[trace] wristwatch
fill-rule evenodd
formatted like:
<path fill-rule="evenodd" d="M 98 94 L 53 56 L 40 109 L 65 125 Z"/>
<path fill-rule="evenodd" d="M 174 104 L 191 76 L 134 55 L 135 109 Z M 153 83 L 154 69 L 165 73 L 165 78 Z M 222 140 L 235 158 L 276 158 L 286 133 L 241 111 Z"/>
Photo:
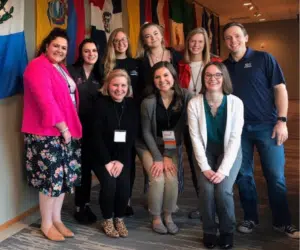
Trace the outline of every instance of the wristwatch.
<path fill-rule="evenodd" d="M 277 121 L 287 122 L 287 117 L 277 117 Z"/>

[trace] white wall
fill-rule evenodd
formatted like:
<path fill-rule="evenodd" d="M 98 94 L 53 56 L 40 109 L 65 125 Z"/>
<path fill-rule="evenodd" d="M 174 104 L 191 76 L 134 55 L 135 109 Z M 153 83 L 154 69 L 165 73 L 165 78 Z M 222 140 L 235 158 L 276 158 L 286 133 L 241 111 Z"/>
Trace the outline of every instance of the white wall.
<path fill-rule="evenodd" d="M 37 191 L 28 187 L 26 180 L 26 174 L 23 162 L 23 137 L 20 131 L 22 115 L 22 106 L 23 100 L 21 95 L 17 95 L 6 99 L 0 100 L 0 205 L 0 225 L 21 214 L 37 204 L 38 200 Z M 25 11 L 25 29 L 27 49 L 30 60 L 34 56 L 35 40 L 34 32 L 35 28 L 35 11 L 34 0 L 26 0 Z"/>
<path fill-rule="evenodd" d="M 248 46 L 254 49 L 266 51 L 272 54 L 276 58 L 282 69 L 284 74 L 289 95 L 289 99 L 299 100 L 299 23 L 295 18 L 290 20 L 285 20 L 244 24 L 244 25 L 249 35 L 249 39 Z M 221 58 L 227 58 L 228 52 L 221 37 Z"/>

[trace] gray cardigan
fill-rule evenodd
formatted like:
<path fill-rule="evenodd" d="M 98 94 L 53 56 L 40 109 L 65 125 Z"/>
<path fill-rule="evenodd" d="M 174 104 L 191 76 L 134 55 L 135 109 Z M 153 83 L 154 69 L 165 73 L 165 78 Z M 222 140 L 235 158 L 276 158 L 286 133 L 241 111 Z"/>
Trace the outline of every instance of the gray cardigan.
<path fill-rule="evenodd" d="M 153 94 L 143 100 L 141 104 L 141 121 L 143 138 L 145 143 L 147 147 L 150 151 L 152 155 L 154 161 L 162 161 L 164 156 L 172 157 L 174 154 L 174 150 L 170 149 L 165 149 L 162 155 L 157 145 L 162 145 L 162 141 L 157 136 L 156 111 L 157 99 L 155 95 Z M 175 134 L 176 144 L 181 146 L 182 142 L 183 133 L 186 123 L 187 125 L 187 106 L 189 101 L 192 97 L 192 94 L 187 91 L 186 89 L 182 89 L 184 101 L 183 99 L 183 111 L 175 127 Z"/>

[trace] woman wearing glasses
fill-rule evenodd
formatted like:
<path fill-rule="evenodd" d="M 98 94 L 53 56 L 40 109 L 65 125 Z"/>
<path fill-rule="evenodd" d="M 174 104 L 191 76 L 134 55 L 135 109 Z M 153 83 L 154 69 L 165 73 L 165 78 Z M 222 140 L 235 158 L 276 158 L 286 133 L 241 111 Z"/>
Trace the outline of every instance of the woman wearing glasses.
<path fill-rule="evenodd" d="M 116 28 L 111 34 L 109 38 L 105 53 L 103 60 L 104 71 L 104 75 L 107 76 L 112 70 L 117 69 L 122 69 L 126 71 L 130 78 L 131 82 L 131 90 L 132 96 L 136 102 L 137 107 L 141 101 L 141 90 L 139 87 L 139 68 L 137 59 L 132 58 L 130 45 L 128 36 L 127 35 L 123 28 Z M 131 160 L 130 188 L 130 197 L 132 196 L 132 191 L 135 178 L 135 161 L 136 153 L 134 148 L 133 150 Z M 134 212 L 131 206 L 130 199 L 129 199 L 125 214 L 127 216 L 133 216 Z"/>
<path fill-rule="evenodd" d="M 217 61 L 221 62 L 221 59 L 219 57 L 211 56 L 210 51 L 209 40 L 208 35 L 205 29 L 201 27 L 200 28 L 196 28 L 189 32 L 186 39 L 183 57 L 183 60 L 180 61 L 178 67 L 178 74 L 180 83 L 180 87 L 188 89 L 188 91 L 194 95 L 196 95 L 200 92 L 202 85 L 201 78 L 201 74 L 204 67 L 208 62 L 213 61 Z M 195 164 L 193 157 L 193 152 L 191 140 L 188 127 L 187 125 L 184 134 L 184 142 L 188 157 L 189 165 L 190 167 L 193 185 L 198 198 L 199 196 L 197 174 Z M 189 218 L 194 219 L 199 219 L 201 215 L 200 214 L 199 207 L 189 213 Z"/>
<path fill-rule="evenodd" d="M 233 194 L 233 185 L 241 165 L 242 156 L 240 148 L 243 123 L 243 104 L 241 100 L 235 96 L 231 95 L 232 91 L 232 84 L 227 70 L 223 63 L 216 62 L 210 62 L 203 68 L 202 79 L 203 85 L 199 95 L 193 98 L 188 105 L 188 117 L 189 129 L 195 156 L 197 163 L 201 170 L 199 178 L 199 196 L 201 201 L 200 208 L 203 220 L 203 243 L 208 248 L 215 248 L 217 241 L 217 233 L 218 227 L 215 221 L 215 212 L 217 212 L 220 223 L 219 227 L 220 235 L 219 245 L 223 249 L 230 249 L 233 245 L 233 233 L 235 229 L 235 218 Z"/>

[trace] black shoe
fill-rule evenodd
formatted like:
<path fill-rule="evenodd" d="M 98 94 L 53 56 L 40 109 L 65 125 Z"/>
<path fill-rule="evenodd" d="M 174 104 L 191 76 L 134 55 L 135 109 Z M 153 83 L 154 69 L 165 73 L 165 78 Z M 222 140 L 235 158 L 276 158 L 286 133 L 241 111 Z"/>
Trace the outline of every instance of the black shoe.
<path fill-rule="evenodd" d="M 233 246 L 233 234 L 231 233 L 227 233 L 229 234 L 220 234 L 219 245 L 221 249 L 231 249 Z"/>
<path fill-rule="evenodd" d="M 127 205 L 125 212 L 125 216 L 128 217 L 132 217 L 134 214 L 133 208 L 132 207 Z"/>
<path fill-rule="evenodd" d="M 83 207 L 79 207 L 79 211 L 78 209 L 74 214 L 74 217 L 79 223 L 84 224 L 91 224 L 97 221 L 97 217 L 96 216 L 92 211 L 89 206 L 90 205 L 86 205 Z"/>
<path fill-rule="evenodd" d="M 193 219 L 201 219 L 201 215 L 199 210 L 197 209 L 198 210 L 194 210 L 190 212 L 189 211 L 188 218 Z"/>
<path fill-rule="evenodd" d="M 217 243 L 217 236 L 213 234 L 208 234 L 204 233 L 203 236 L 203 243 L 205 247 L 209 249 L 214 249 L 212 248 L 216 247 Z"/>

